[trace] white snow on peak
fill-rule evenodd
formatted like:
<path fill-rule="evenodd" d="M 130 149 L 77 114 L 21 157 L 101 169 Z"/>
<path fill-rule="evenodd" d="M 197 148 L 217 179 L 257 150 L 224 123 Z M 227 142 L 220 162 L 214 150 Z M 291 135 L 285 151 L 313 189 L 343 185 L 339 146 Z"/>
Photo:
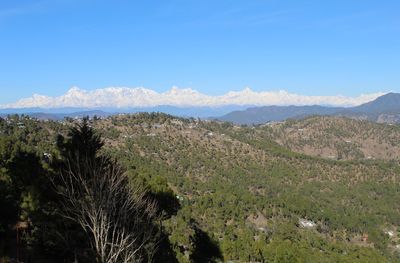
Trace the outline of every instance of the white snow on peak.
<path fill-rule="evenodd" d="M 343 106 L 356 106 L 373 100 L 386 93 L 381 92 L 370 94 L 362 94 L 356 97 L 349 97 L 340 95 L 334 96 L 308 96 L 291 93 L 284 90 L 256 92 L 247 87 L 240 91 L 230 91 L 225 94 L 218 96 L 212 96 L 204 94 L 190 88 L 181 88 L 174 86 L 170 90 L 160 93 L 153 90 L 142 87 L 131 88 L 125 87 L 110 87 L 88 91 L 77 87 L 72 87 L 63 95 L 57 97 L 35 94 L 28 98 L 21 99 L 14 103 L 0 105 L 0 108 L 29 108 L 33 107 L 46 108 L 80 107 L 91 108 L 101 107 L 122 108 L 129 108 L 152 107 L 164 105 L 183 107 L 217 107 L 229 105 L 254 105 L 258 106 L 271 105 L 320 105 Z"/>

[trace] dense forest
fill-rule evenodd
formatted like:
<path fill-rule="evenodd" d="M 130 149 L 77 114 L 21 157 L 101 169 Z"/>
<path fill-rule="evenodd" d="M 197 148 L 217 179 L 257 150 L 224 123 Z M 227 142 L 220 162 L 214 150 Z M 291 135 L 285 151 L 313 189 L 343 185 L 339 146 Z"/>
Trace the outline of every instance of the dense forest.
<path fill-rule="evenodd" d="M 24 116 L 13 115 L 0 120 L 0 201 L 2 212 L 0 219 L 0 262 L 221 262 L 400 262 L 400 166 L 398 158 L 369 158 L 349 152 L 349 157 L 331 159 L 307 155 L 297 148 L 297 152 L 292 151 L 294 146 L 299 145 L 294 135 L 283 141 L 288 128 L 308 129 L 302 126 L 318 128 L 313 119 L 306 119 L 307 125 L 289 121 L 277 126 L 235 126 L 229 123 L 179 118 L 159 113 L 142 113 L 85 120 L 66 119 L 62 122 L 40 121 Z M 338 132 L 351 129 L 356 132 L 343 135 L 343 139 L 355 141 L 366 126 L 372 126 L 368 135 L 369 140 L 391 142 L 396 148 L 397 126 L 382 125 L 378 127 L 367 122 L 353 122 L 347 119 L 334 117 L 323 117 L 328 131 L 336 127 Z M 99 234 L 91 218 L 99 219 L 109 232 Z M 329 132 L 314 134 L 312 143 L 326 143 L 320 138 L 332 136 Z M 127 248 L 111 259 L 104 256 L 114 254 L 116 247 Z M 385 138 L 381 130 L 390 131 L 391 137 Z M 116 238 L 112 233 L 124 233 L 124 238 Z M 337 143 L 333 149 L 343 151 Z"/>

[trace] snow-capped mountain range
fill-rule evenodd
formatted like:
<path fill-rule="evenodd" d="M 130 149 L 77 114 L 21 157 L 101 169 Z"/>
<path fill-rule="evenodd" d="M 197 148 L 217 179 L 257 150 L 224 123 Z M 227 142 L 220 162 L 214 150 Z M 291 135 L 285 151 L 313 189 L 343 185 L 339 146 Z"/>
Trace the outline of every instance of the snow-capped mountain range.
<path fill-rule="evenodd" d="M 339 95 L 335 96 L 309 96 L 290 93 L 284 90 L 274 91 L 265 91 L 257 92 L 247 88 L 240 91 L 231 91 L 219 96 L 212 96 L 204 94 L 190 88 L 183 88 L 173 87 L 169 90 L 165 92 L 157 92 L 153 90 L 141 87 L 136 88 L 118 87 L 110 87 L 89 91 L 76 87 L 72 87 L 63 95 L 57 97 L 35 94 L 31 97 L 21 99 L 14 103 L 0 105 L 0 108 L 5 109 L 40 108 L 46 109 L 63 108 L 112 108 L 118 109 L 127 108 L 144 108 L 162 106 L 185 107 L 223 107 L 231 105 L 243 106 L 246 105 L 263 106 L 268 105 L 321 105 L 340 106 L 347 107 L 360 105 L 373 100 L 385 94 L 382 92 L 370 94 L 362 94 L 355 97 L 351 97 Z"/>

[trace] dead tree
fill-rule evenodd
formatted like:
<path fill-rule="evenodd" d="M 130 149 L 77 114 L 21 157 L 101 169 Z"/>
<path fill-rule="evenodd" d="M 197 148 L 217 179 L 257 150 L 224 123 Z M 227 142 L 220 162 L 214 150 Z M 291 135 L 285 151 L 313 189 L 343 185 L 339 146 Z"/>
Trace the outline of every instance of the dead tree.
<path fill-rule="evenodd" d="M 155 244 L 152 239 L 157 231 L 155 224 L 157 219 L 156 204 L 144 197 L 144 192 L 138 189 L 132 190 L 129 186 L 127 177 L 115 162 L 111 162 L 106 158 L 100 158 L 94 166 L 91 162 L 82 163 L 85 167 L 74 167 L 68 160 L 66 169 L 61 172 L 58 188 L 58 192 L 62 196 L 63 216 L 77 222 L 87 233 L 98 262 L 105 263 L 124 262 L 137 262 L 150 261 L 155 250 Z"/>
<path fill-rule="evenodd" d="M 155 202 L 145 198 L 144 191 L 129 186 L 128 178 L 119 165 L 108 157 L 96 156 L 96 151 L 89 155 L 83 151 L 74 151 L 70 150 L 70 154 L 66 155 L 63 166 L 55 184 L 61 197 L 62 211 L 62 216 L 78 223 L 87 234 L 97 262 L 103 263 L 151 262 L 156 249 L 156 244 L 154 240 L 157 230 L 156 224 L 158 220 L 157 215 L 157 210 Z M 80 145 L 81 150 L 85 148 Z"/>

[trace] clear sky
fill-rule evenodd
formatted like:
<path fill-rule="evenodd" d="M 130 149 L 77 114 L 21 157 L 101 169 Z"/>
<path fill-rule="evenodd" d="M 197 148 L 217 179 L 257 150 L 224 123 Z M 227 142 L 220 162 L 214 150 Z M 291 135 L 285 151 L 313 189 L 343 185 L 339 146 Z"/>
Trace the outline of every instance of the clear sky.
<path fill-rule="evenodd" d="M 63 95 L 72 85 L 88 90 L 110 86 L 145 87 L 161 92 L 169 89 L 174 85 L 181 87 L 189 87 L 210 95 L 219 95 L 231 90 L 240 90 L 247 86 L 256 91 L 281 90 L 306 95 L 334 95 L 341 94 L 350 96 L 381 91 L 400 91 L 400 0 L 251 0 L 243 1 L 225 0 L 178 1 L 88 0 L 0 0 L 0 103 L 8 103 L 38 93 L 53 96 Z"/>

